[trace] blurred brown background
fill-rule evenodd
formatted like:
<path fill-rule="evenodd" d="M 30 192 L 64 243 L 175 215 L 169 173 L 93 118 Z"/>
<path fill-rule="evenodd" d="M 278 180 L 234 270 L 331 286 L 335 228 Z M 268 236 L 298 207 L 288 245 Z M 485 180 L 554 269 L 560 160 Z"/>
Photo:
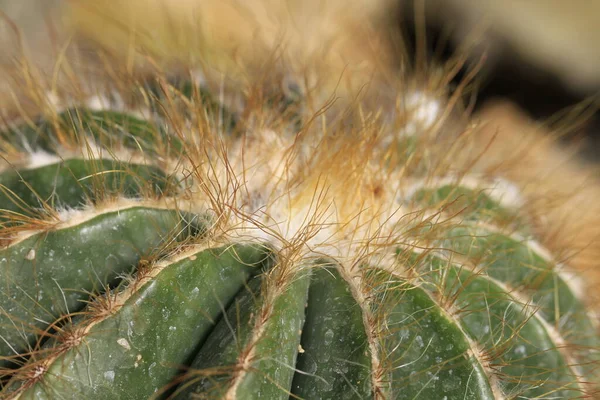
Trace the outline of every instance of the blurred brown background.
<path fill-rule="evenodd" d="M 414 16 L 419 14 L 421 4 L 425 10 L 427 41 L 432 57 L 441 53 L 442 60 L 463 48 L 467 48 L 473 64 L 485 56 L 483 68 L 479 74 L 478 108 L 495 99 L 507 99 L 538 121 L 548 122 L 552 128 L 568 125 L 574 126 L 573 120 L 581 121 L 577 114 L 591 115 L 580 128 L 566 130 L 564 140 L 568 143 L 579 143 L 582 155 L 589 160 L 600 161 L 600 116 L 599 110 L 600 87 L 600 0 L 436 0 L 414 1 L 404 1 L 399 16 L 406 37 L 415 36 Z M 457 81 L 464 75 L 464 71 L 457 77 Z"/>
<path fill-rule="evenodd" d="M 462 48 L 468 48 L 471 62 L 476 62 L 485 54 L 485 61 L 478 77 L 478 107 L 495 98 L 505 98 L 517 105 L 532 117 L 542 121 L 574 105 L 598 95 L 600 89 L 600 1 L 594 0 L 404 0 L 379 0 L 384 8 L 393 5 L 394 15 L 389 22 L 406 36 L 409 47 L 417 42 L 417 25 L 425 21 L 426 42 L 430 58 L 442 63 Z M 62 35 L 60 6 L 68 4 L 67 0 L 0 0 L 0 10 L 3 18 L 0 22 L 1 65 L 10 65 L 21 53 L 30 56 L 40 65 L 51 71 L 53 62 L 61 51 Z M 582 153 L 589 159 L 600 159 L 600 114 L 596 111 L 584 127 L 568 134 L 564 139 L 568 142 L 583 140 Z M 171 8 L 191 2 L 167 2 Z M 454 81 L 460 80 L 468 68 L 467 64 Z"/>
<path fill-rule="evenodd" d="M 0 10 L 2 14 L 2 20 L 0 20 L 0 44 L 2 48 L 0 55 L 0 62 L 5 63 L 10 62 L 11 58 L 19 55 L 20 50 L 19 39 L 25 44 L 29 53 L 41 62 L 48 62 L 52 52 L 49 47 L 60 31 L 60 6 L 64 4 L 64 0 L 0 0 Z M 19 31 L 17 35 L 15 28 Z"/>

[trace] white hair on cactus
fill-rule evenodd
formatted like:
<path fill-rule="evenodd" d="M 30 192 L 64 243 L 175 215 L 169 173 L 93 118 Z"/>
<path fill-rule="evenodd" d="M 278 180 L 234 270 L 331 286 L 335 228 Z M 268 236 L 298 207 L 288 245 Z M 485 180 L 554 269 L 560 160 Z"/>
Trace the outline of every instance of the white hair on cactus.
<path fill-rule="evenodd" d="M 111 107 L 112 103 L 108 97 L 100 95 L 96 95 L 90 97 L 85 104 L 86 108 L 93 111 L 100 111 L 105 110 Z"/>
<path fill-rule="evenodd" d="M 125 112 L 133 116 L 146 120 L 151 118 L 152 113 L 145 109 L 139 107 L 132 109 L 127 107 L 121 95 L 116 90 L 105 95 L 96 94 L 87 97 L 83 104 L 79 100 L 72 98 L 61 98 L 54 92 L 50 91 L 46 93 L 46 100 L 49 106 L 57 113 L 61 113 L 75 107 L 84 108 L 89 111 L 108 111 Z"/>
<path fill-rule="evenodd" d="M 338 182 L 334 170 L 324 172 L 306 179 L 303 175 L 310 167 L 311 162 L 304 152 L 306 146 L 311 146 L 315 143 L 297 144 L 292 136 L 280 135 L 270 129 L 249 133 L 245 139 L 238 142 L 227 155 L 228 163 L 236 177 L 243 179 L 243 189 L 237 197 L 236 208 L 244 215 L 230 223 L 234 228 L 231 233 L 237 239 L 254 238 L 284 246 L 288 243 L 302 243 L 304 255 L 324 255 L 341 260 L 354 260 L 364 254 L 369 243 L 375 245 L 391 245 L 390 237 L 394 236 L 400 221 L 408 213 L 393 201 L 397 189 L 394 184 L 383 189 L 378 198 L 364 201 L 345 196 L 348 188 Z M 358 182 L 355 190 L 368 192 L 369 182 Z M 223 180 L 228 171 L 220 171 Z M 366 169 L 375 169 L 377 166 L 367 165 Z"/>
<path fill-rule="evenodd" d="M 42 167 L 53 164 L 58 163 L 63 160 L 61 158 L 54 154 L 49 153 L 42 150 L 37 150 L 29 154 L 29 161 L 25 168 L 28 169 L 33 169 Z"/>
<path fill-rule="evenodd" d="M 410 118 L 405 126 L 401 130 L 399 133 L 399 137 L 412 136 L 428 130 L 433 127 L 435 121 L 439 118 L 439 114 L 441 110 L 441 105 L 438 101 L 430 97 L 423 92 L 419 91 L 412 93 L 407 96 L 404 104 L 406 111 Z"/>
<path fill-rule="evenodd" d="M 520 207 L 524 204 L 524 200 L 522 196 L 518 187 L 514 184 L 506 180 L 500 178 L 496 178 L 493 182 L 493 186 L 490 190 L 486 192 L 491 198 L 495 200 L 503 206 L 509 208 L 515 208 Z"/>
<path fill-rule="evenodd" d="M 418 90 L 410 93 L 405 97 L 402 105 L 404 114 L 409 116 L 407 122 L 394 134 L 384 136 L 381 143 L 382 147 L 387 147 L 396 139 L 414 136 L 431 129 L 440 115 L 442 108 L 440 101 L 434 98 L 422 91 Z"/>
<path fill-rule="evenodd" d="M 70 98 L 62 98 L 55 92 L 50 91 L 46 93 L 46 100 L 48 104 L 55 112 L 60 113 L 65 111 L 72 107 L 81 105 L 80 103 L 74 99 Z M 123 108 L 117 105 L 123 101 L 117 100 L 115 105 L 115 101 L 111 101 L 108 96 L 102 95 L 92 95 L 87 98 L 84 104 L 87 109 L 97 111 L 115 108 Z"/>
<path fill-rule="evenodd" d="M 420 128 L 427 129 L 431 128 L 437 119 L 438 119 L 441 108 L 440 102 L 432 98 L 428 95 L 421 91 L 416 91 L 408 95 L 406 101 L 406 109 L 410 112 L 412 121 L 417 124 Z"/>
<path fill-rule="evenodd" d="M 47 91 L 46 96 L 47 101 L 52 108 L 56 110 L 61 110 L 66 108 L 63 102 L 56 93 L 52 92 L 48 92 Z"/>

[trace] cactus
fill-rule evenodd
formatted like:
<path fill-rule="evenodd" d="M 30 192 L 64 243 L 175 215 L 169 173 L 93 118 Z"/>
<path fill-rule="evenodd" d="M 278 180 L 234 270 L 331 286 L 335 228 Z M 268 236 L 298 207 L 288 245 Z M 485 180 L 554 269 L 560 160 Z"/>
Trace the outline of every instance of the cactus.
<path fill-rule="evenodd" d="M 66 96 L 53 105 L 40 100 L 38 117 L 11 121 L 2 132 L 0 147 L 6 165 L 0 173 L 2 240 L 0 267 L 0 399 L 100 398 L 353 399 L 435 399 L 587 398 L 597 395 L 600 372 L 600 339 L 597 320 L 582 290 L 585 286 L 560 252 L 542 240 L 545 224 L 531 206 L 546 194 L 530 193 L 504 179 L 501 168 L 491 173 L 478 166 L 475 132 L 448 116 L 453 100 L 415 89 L 374 110 L 372 93 L 336 104 L 326 103 L 327 88 L 317 96 L 306 87 L 295 91 L 281 90 L 284 80 L 234 88 L 232 101 L 193 80 L 197 74 L 174 76 L 158 72 L 129 78 L 107 90 L 99 108 L 88 92 L 77 101 Z"/>

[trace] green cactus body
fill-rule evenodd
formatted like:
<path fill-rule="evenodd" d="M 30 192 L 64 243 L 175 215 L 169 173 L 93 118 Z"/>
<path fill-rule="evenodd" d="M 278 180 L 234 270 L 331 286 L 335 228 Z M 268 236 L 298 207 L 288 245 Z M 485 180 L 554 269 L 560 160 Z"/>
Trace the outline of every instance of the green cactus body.
<path fill-rule="evenodd" d="M 323 268 L 315 271 L 309 294 L 309 300 L 307 308 L 307 320 L 303 327 L 302 348 L 297 365 L 298 370 L 303 372 L 295 375 L 291 393 L 301 398 L 333 397 L 344 398 L 368 398 L 372 392 L 372 378 L 371 355 L 368 338 L 364 326 L 362 310 L 351 292 L 348 284 L 335 268 Z"/>
<path fill-rule="evenodd" d="M 221 376 L 202 378 L 190 389 L 189 394 L 182 392 L 179 397 L 186 398 L 195 393 L 208 393 L 216 398 L 228 396 L 241 397 L 253 392 L 257 397 L 275 398 L 286 398 L 290 395 L 280 389 L 290 387 L 294 372 L 289 366 L 295 364 L 304 318 L 304 311 L 308 290 L 309 277 L 305 274 L 293 278 L 288 287 L 278 294 L 270 293 L 268 287 L 261 288 L 256 281 L 250 283 L 249 289 L 241 294 L 239 300 L 229 311 L 226 319 L 221 321 L 206 344 L 205 350 L 200 350 L 191 367 L 200 371 L 233 365 L 241 358 L 245 358 L 248 365 L 247 369 L 234 371 Z M 239 331 L 229 325 L 232 320 L 239 324 Z M 269 296 L 273 296 L 272 303 L 266 301 Z"/>
<path fill-rule="evenodd" d="M 464 334 L 459 324 L 451 318 L 432 298 L 431 293 L 395 278 L 390 274 L 383 271 L 374 271 L 369 280 L 384 282 L 381 284 L 373 283 L 373 289 L 377 294 L 374 303 L 375 313 L 381 321 L 381 325 L 385 327 L 379 337 L 383 364 L 389 372 L 385 378 L 384 392 L 386 397 L 397 398 L 419 397 L 430 398 L 442 393 L 450 398 L 462 396 L 472 399 L 494 399 L 491 385 L 480 362 L 470 352 L 471 348 L 468 337 Z M 428 329 L 435 333 L 429 335 L 423 335 Z M 405 368 L 410 364 L 414 368 Z"/>
<path fill-rule="evenodd" d="M 36 342 L 60 317 L 80 310 L 91 294 L 97 293 L 117 284 L 119 276 L 131 271 L 142 258 L 151 256 L 163 241 L 176 240 L 178 229 L 188 233 L 192 224 L 200 223 L 171 210 L 139 207 L 134 207 L 100 214 L 76 224 L 48 232 L 35 233 L 12 244 L 1 251 L 1 271 L 2 289 L 0 322 L 3 340 L 0 344 L 3 367 L 14 357 L 13 362 L 18 362 L 18 355 L 35 347 Z M 90 247 L 99 251 L 89 252 Z M 202 228 L 197 226 L 191 230 Z"/>
<path fill-rule="evenodd" d="M 140 149 L 149 155 L 153 152 L 162 141 L 168 141 L 174 151 L 181 150 L 181 143 L 174 137 L 167 138 L 161 128 L 154 123 L 143 120 L 136 116 L 108 110 L 90 110 L 83 108 L 70 108 L 59 113 L 51 120 L 41 119 L 32 126 L 21 126 L 6 131 L 2 135 L 7 144 L 22 149 L 54 153 L 65 144 L 88 144 L 91 138 L 95 143 L 101 143 L 112 148 L 122 145 L 129 148 Z"/>
<path fill-rule="evenodd" d="M 21 171 L 6 171 L 0 175 L 0 184 L 5 194 L 1 206 L 3 210 L 18 212 L 35 210 L 36 206 L 40 208 L 45 204 L 49 204 L 52 208 L 79 207 L 89 199 L 94 198 L 94 184 L 99 185 L 95 181 L 102 180 L 103 196 L 108 192 L 122 193 L 130 197 L 141 194 L 142 190 L 150 185 L 149 189 L 158 192 L 166 191 L 169 182 L 168 178 L 161 169 L 149 166 L 116 162 L 112 160 L 97 160 L 71 159 L 49 165 Z"/>
<path fill-rule="evenodd" d="M 595 320 L 562 266 L 535 239 L 535 230 L 513 187 L 473 174 L 422 180 L 432 158 L 418 157 L 420 141 L 395 141 L 400 157 L 390 156 L 389 140 L 324 135 L 299 113 L 276 119 L 277 109 L 267 95 L 266 105 L 243 112 L 228 111 L 205 93 L 184 85 L 184 91 L 152 89 L 146 96 L 156 114 L 146 120 L 123 111 L 94 111 L 72 107 L 33 127 L 14 128 L 2 134 L 8 165 L 0 172 L 3 244 L 0 254 L 0 397 L 10 399 L 104 399 L 191 398 L 222 399 L 445 399 L 574 398 L 594 395 L 597 389 L 600 341 Z M 303 128 L 299 135 L 275 133 L 262 124 Z M 179 133 L 175 117 L 189 122 L 186 134 Z M 49 163 L 34 160 L 38 153 L 49 155 Z"/>
<path fill-rule="evenodd" d="M 153 276 L 144 284 L 121 295 L 128 298 L 115 300 L 123 303 L 119 310 L 85 327 L 87 331 L 76 346 L 61 354 L 47 366 L 49 374 L 55 379 L 31 387 L 21 396 L 32 398 L 51 398 L 69 396 L 108 398 L 121 397 L 148 397 L 163 387 L 177 372 L 177 367 L 184 363 L 210 329 L 222 311 L 223 304 L 227 304 L 241 287 L 252 271 L 252 267 L 261 263 L 265 258 L 264 253 L 254 249 L 232 247 L 227 249 L 213 249 L 194 254 L 179 262 L 162 265 L 152 272 Z M 94 368 L 90 369 L 90 359 L 103 359 Z M 173 360 L 167 365 L 159 366 L 155 360 Z M 214 291 L 215 282 L 220 282 L 218 293 Z M 139 385 L 130 385 L 130 381 L 138 381 Z M 75 326 L 72 333 L 77 334 Z"/>

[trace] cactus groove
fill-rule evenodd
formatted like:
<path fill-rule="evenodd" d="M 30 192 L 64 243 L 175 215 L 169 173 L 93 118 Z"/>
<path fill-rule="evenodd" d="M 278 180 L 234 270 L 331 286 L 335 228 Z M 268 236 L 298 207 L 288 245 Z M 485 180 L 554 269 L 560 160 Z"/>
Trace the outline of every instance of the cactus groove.
<path fill-rule="evenodd" d="M 10 399 L 144 399 L 151 398 L 260 399 L 446 399 L 575 398 L 596 395 L 600 366 L 598 326 L 567 270 L 539 241 L 515 186 L 480 175 L 439 176 L 429 180 L 409 173 L 429 168 L 431 159 L 419 154 L 419 142 L 401 137 L 392 147 L 386 140 L 319 135 L 303 116 L 293 111 L 281 118 L 268 95 L 265 104 L 239 112 L 230 111 L 202 90 L 186 82 L 180 90 L 163 82 L 145 94 L 152 102 L 145 118 L 130 110 L 91 110 L 73 107 L 42 118 L 36 124 L 9 128 L 1 136 L 6 165 L 0 173 L 1 238 L 0 261 L 0 397 Z M 296 136 L 274 133 L 259 123 L 306 129 Z M 176 118 L 188 121 L 186 134 Z"/>

